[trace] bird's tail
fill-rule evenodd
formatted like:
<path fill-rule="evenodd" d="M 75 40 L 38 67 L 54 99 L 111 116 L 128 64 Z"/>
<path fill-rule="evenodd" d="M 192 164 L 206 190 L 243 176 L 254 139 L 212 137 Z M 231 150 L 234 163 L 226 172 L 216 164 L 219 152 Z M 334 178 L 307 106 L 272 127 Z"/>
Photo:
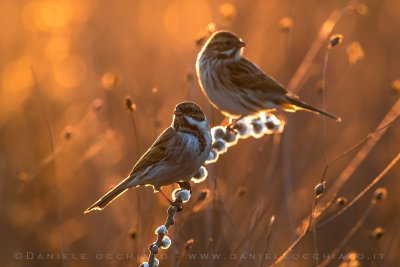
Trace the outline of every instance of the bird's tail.
<path fill-rule="evenodd" d="M 132 187 L 132 181 L 133 177 L 129 176 L 107 193 L 87 209 L 85 210 L 85 214 L 91 211 L 96 210 L 102 210 L 115 199 L 122 194 L 131 187 Z"/>
<path fill-rule="evenodd" d="M 339 122 L 343 121 L 342 120 L 341 118 L 327 112 L 321 110 L 317 108 L 307 104 L 301 101 L 290 97 L 286 97 L 286 98 L 288 101 L 288 103 L 283 104 L 284 106 L 289 105 L 288 109 L 301 110 L 305 110 L 319 114 L 324 115 L 330 118 L 334 119 Z"/>

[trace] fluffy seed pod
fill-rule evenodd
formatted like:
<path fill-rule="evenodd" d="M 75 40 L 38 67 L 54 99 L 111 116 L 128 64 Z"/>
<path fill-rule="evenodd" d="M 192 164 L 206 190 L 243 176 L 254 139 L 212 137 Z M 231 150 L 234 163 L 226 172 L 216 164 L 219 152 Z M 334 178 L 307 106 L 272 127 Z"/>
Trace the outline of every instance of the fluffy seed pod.
<path fill-rule="evenodd" d="M 191 195 L 189 191 L 188 190 L 179 188 L 179 189 L 174 190 L 173 195 L 173 199 L 175 200 L 179 197 L 182 201 L 184 203 L 188 202 L 190 199 Z"/>
<path fill-rule="evenodd" d="M 165 236 L 162 241 L 162 245 L 161 248 L 164 249 L 168 249 L 171 244 L 171 239 L 167 236 Z"/>
<path fill-rule="evenodd" d="M 218 139 L 212 144 L 212 148 L 216 150 L 219 154 L 225 153 L 227 151 L 227 147 L 226 142 L 222 139 Z"/>
<path fill-rule="evenodd" d="M 157 234 L 166 235 L 167 233 L 167 228 L 163 225 L 160 226 L 156 229 L 155 234 Z"/>
<path fill-rule="evenodd" d="M 154 258 L 153 265 L 154 267 L 159 266 L 159 260 L 156 258 Z"/>
<path fill-rule="evenodd" d="M 243 120 L 239 120 L 233 125 L 233 129 L 237 132 L 239 138 L 246 138 L 248 137 L 250 133 L 250 129 L 249 125 L 246 124 Z"/>
<path fill-rule="evenodd" d="M 217 161 L 219 156 L 218 152 L 214 149 L 213 148 L 210 152 L 209 156 L 206 162 L 206 164 L 208 164 L 213 163 Z"/>
<path fill-rule="evenodd" d="M 268 130 L 273 131 L 275 128 L 275 124 L 273 118 L 271 116 L 267 116 L 266 119 L 265 125 Z"/>
<path fill-rule="evenodd" d="M 259 138 L 263 136 L 264 134 L 264 124 L 258 117 L 257 119 L 253 119 L 251 122 L 252 128 L 251 135 L 256 138 Z"/>
<path fill-rule="evenodd" d="M 151 253 L 156 254 L 158 253 L 159 247 L 155 244 L 157 243 L 153 243 L 151 244 L 149 249 Z"/>
<path fill-rule="evenodd" d="M 265 123 L 265 132 L 270 134 L 275 132 L 279 132 L 280 133 L 283 131 L 284 127 L 284 122 L 280 120 L 275 116 L 273 114 L 269 114 L 266 116 Z"/>
<path fill-rule="evenodd" d="M 199 183 L 204 181 L 207 177 L 208 173 L 205 167 L 201 166 L 203 167 L 200 167 L 198 171 L 196 173 L 192 179 L 193 182 L 195 183 Z"/>
<path fill-rule="evenodd" d="M 235 145 L 236 144 L 238 139 L 237 136 L 236 132 L 232 131 L 226 131 L 223 137 L 222 138 L 226 143 L 229 146 Z"/>
<path fill-rule="evenodd" d="M 224 127 L 220 126 L 216 126 L 211 129 L 211 133 L 213 140 L 222 139 L 225 134 L 226 130 Z"/>

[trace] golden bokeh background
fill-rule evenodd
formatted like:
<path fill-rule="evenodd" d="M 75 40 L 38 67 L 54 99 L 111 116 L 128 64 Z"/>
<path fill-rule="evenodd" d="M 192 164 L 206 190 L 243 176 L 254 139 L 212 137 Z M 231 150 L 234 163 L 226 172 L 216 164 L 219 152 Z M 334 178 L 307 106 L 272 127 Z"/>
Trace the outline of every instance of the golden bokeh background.
<path fill-rule="evenodd" d="M 343 42 L 330 50 L 327 71 L 327 110 L 344 118 L 342 123 L 327 122 L 327 151 L 329 160 L 335 158 L 373 131 L 400 96 L 400 2 L 393 0 L 372 1 L 318 0 L 251 1 L 171 0 L 146 1 L 50 0 L 0 0 L 0 145 L 1 257 L 3 266 L 61 266 L 62 260 L 37 259 L 37 255 L 67 253 L 67 266 L 138 266 L 156 236 L 152 232 L 165 221 L 167 203 L 149 187 L 130 190 L 103 211 L 84 215 L 83 211 L 104 193 L 128 174 L 133 165 L 171 121 L 173 107 L 182 100 L 190 100 L 202 105 L 213 127 L 224 118 L 209 105 L 198 85 L 194 66 L 197 54 L 210 32 L 223 29 L 234 31 L 247 43 L 245 55 L 286 86 L 321 33 L 343 34 Z M 278 116 L 287 121 L 283 135 L 244 140 L 224 154 L 216 164 L 209 167 L 209 177 L 204 183 L 193 185 L 193 195 L 169 233 L 173 243 L 161 259 L 160 266 L 259 266 L 260 260 L 249 259 L 249 253 L 263 254 L 269 218 L 274 214 L 277 222 L 272 231 L 269 253 L 280 255 L 296 237 L 296 227 L 310 213 L 316 185 L 324 168 L 321 119 L 309 113 L 282 114 Z M 377 205 L 340 253 L 353 251 L 369 255 L 385 253 L 379 267 L 400 265 L 399 239 L 400 205 L 398 200 L 400 168 L 395 166 L 378 185 L 388 188 L 388 199 Z M 351 200 L 400 152 L 400 125 L 395 121 L 338 194 Z M 372 196 L 371 191 L 350 210 L 317 231 L 319 252 L 327 254 L 334 249 L 362 215 Z M 307 69 L 304 78 L 294 89 L 306 102 L 322 107 L 321 81 L 324 58 L 329 40 L 323 40 L 322 47 Z M 187 253 L 235 253 L 247 255 L 245 260 L 189 260 Z M 357 152 L 357 149 L 330 166 L 326 177 L 328 189 Z M 309 234 L 294 251 L 300 254 L 314 252 L 313 238 Z M 378 241 L 368 237 L 377 226 L 384 228 L 385 236 Z M 313 266 L 314 260 L 288 260 L 288 266 Z M 134 103 L 133 113 L 129 112 L 123 103 L 127 95 Z M 117 259 L 117 253 L 136 255 L 133 259 Z M 377 266 L 377 261 L 361 261 L 362 266 Z M 205 200 L 196 200 L 203 190 L 208 193 Z M 72 255 L 87 254 L 86 259 L 72 259 Z M 26 259 L 26 252 L 32 252 L 36 259 Z M 186 249 L 186 242 L 192 238 L 192 249 Z M 15 252 L 23 253 L 23 259 L 15 259 Z M 51 140 L 54 140 L 54 158 L 51 151 Z M 331 266 L 337 266 L 342 260 L 334 260 Z M 170 194 L 174 185 L 164 189 Z M 104 259 L 96 259 L 97 254 L 103 255 Z"/>

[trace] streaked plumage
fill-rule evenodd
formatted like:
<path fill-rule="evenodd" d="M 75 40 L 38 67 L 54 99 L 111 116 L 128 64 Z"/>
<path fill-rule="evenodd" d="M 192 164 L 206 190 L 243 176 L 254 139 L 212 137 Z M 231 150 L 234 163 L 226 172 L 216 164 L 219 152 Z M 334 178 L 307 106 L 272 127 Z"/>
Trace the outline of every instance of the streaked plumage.
<path fill-rule="evenodd" d="M 150 185 L 157 191 L 163 186 L 179 182 L 188 182 L 203 164 L 209 155 L 211 148 L 211 136 L 209 126 L 206 118 L 200 107 L 193 103 L 189 102 L 184 102 L 177 105 L 172 125 L 163 132 L 149 149 L 138 161 L 133 168 L 131 174 L 124 180 L 101 198 L 84 212 L 86 213 L 95 210 L 101 210 L 117 197 L 133 186 Z"/>
<path fill-rule="evenodd" d="M 212 104 L 228 117 L 237 118 L 244 116 L 252 115 L 261 111 L 274 110 L 280 108 L 286 111 L 293 112 L 297 110 L 305 110 L 324 115 L 340 121 L 338 117 L 309 105 L 299 100 L 297 96 L 285 89 L 283 85 L 267 75 L 256 65 L 244 57 L 242 57 L 243 47 L 246 45 L 235 34 L 225 31 L 220 31 L 214 33 L 205 44 L 198 56 L 196 64 L 197 75 L 202 89 Z"/>

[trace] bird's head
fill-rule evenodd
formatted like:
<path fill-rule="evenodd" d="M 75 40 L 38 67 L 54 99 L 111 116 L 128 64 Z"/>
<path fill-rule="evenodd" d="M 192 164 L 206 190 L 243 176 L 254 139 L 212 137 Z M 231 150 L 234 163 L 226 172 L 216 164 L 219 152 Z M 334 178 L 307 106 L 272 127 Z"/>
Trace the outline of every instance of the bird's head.
<path fill-rule="evenodd" d="M 174 112 L 174 117 L 172 125 L 175 130 L 179 131 L 182 127 L 191 128 L 195 127 L 199 129 L 203 129 L 208 125 L 206 117 L 204 113 L 200 107 L 196 104 L 191 102 L 182 102 L 177 105 Z"/>
<path fill-rule="evenodd" d="M 242 51 L 246 44 L 236 35 L 228 31 L 218 31 L 213 33 L 207 41 L 204 46 L 202 50 L 202 54 L 213 57 L 221 59 L 239 60 L 242 54 Z"/>

